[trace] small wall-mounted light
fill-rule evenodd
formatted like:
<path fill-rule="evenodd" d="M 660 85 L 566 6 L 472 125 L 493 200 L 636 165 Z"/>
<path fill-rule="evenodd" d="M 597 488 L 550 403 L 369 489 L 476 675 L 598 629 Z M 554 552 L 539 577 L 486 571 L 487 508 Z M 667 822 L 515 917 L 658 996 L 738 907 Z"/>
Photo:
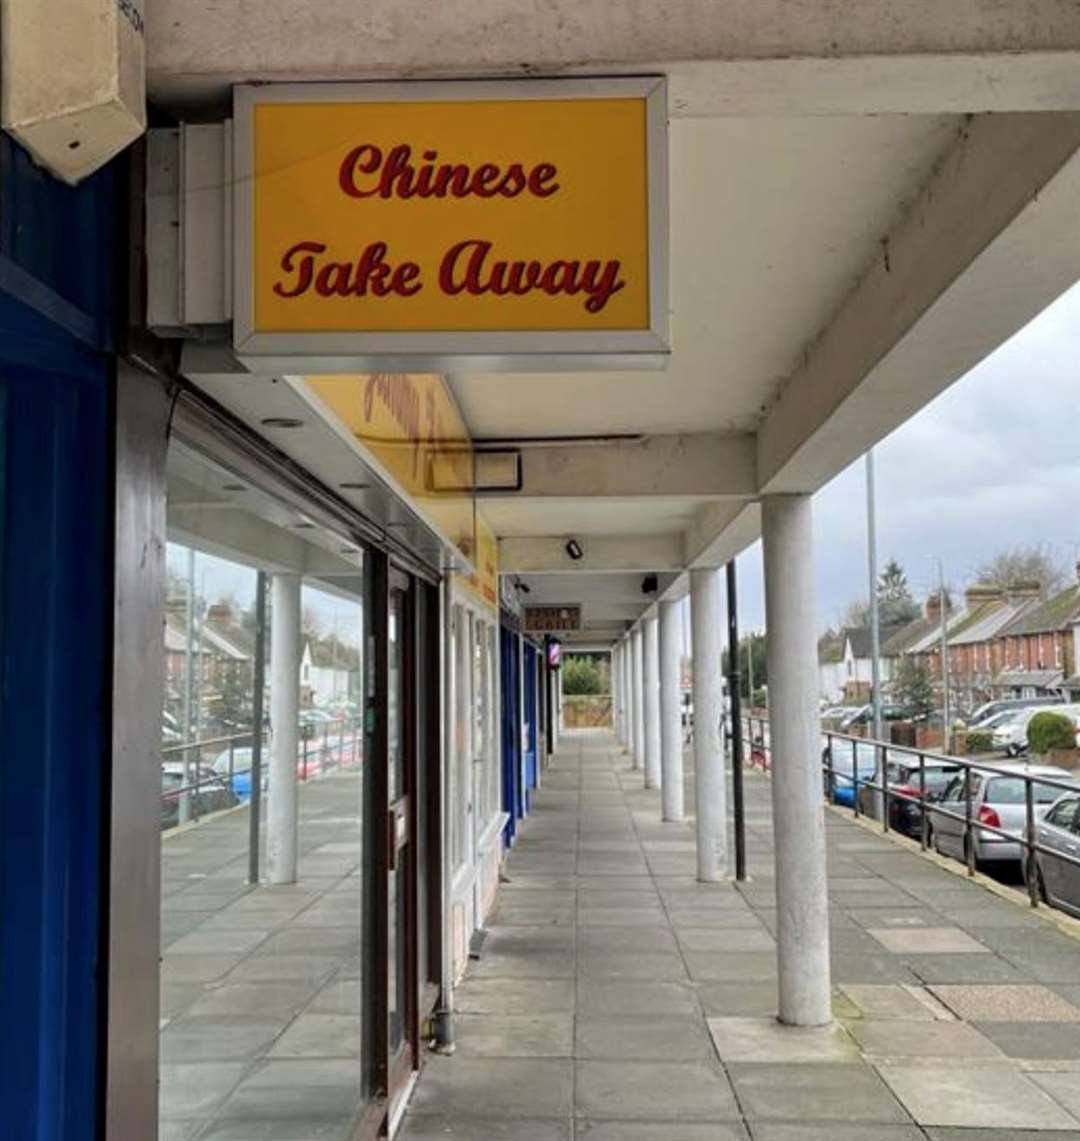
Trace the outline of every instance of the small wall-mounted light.
<path fill-rule="evenodd" d="M 525 594 L 531 593 L 531 589 L 530 586 L 519 578 L 515 578 L 513 586 L 519 591 Z"/>
<path fill-rule="evenodd" d="M 644 576 L 641 586 L 643 594 L 651 594 L 656 593 L 658 586 L 658 578 L 655 574 Z"/>
<path fill-rule="evenodd" d="M 573 560 L 577 561 L 583 558 L 583 550 L 581 546 L 576 540 L 571 538 L 566 542 L 565 547 L 566 554 Z"/>
<path fill-rule="evenodd" d="M 303 427 L 304 421 L 300 419 L 291 417 L 268 417 L 261 420 L 261 424 L 266 427 L 282 429 L 293 429 Z"/>

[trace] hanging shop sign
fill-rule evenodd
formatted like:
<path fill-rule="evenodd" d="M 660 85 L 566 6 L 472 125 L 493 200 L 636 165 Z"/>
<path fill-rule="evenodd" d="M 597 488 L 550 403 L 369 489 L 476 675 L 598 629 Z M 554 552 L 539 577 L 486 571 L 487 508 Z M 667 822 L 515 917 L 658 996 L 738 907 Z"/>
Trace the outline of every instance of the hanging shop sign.
<path fill-rule="evenodd" d="M 640 79 L 238 87 L 235 92 L 234 178 L 235 184 L 234 342 L 243 358 L 307 358 L 301 372 L 375 368 L 443 370 L 453 364 L 504 369 L 662 365 L 668 352 L 666 85 L 662 78 Z"/>
<path fill-rule="evenodd" d="M 555 633 L 581 630 L 581 605 L 551 605 L 549 606 L 524 606 L 524 628 L 526 632 L 541 633 Z"/>
<path fill-rule="evenodd" d="M 374 373 L 368 374 L 318 375 L 288 378 L 289 382 L 344 439 L 348 440 L 425 522 L 476 568 L 478 556 L 474 493 L 474 453 L 469 433 L 445 378 L 437 374 Z"/>
<path fill-rule="evenodd" d="M 474 571 L 470 574 L 455 574 L 455 583 L 483 605 L 495 611 L 499 610 L 498 543 L 493 530 L 478 508 L 476 515 L 476 556 L 474 560 Z"/>

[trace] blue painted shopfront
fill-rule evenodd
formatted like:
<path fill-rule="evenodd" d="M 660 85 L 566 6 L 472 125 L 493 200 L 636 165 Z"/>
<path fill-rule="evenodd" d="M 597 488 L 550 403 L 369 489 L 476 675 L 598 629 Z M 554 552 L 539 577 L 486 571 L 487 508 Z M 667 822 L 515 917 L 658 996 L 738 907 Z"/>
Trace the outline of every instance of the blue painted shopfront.
<path fill-rule="evenodd" d="M 96 1135 L 100 1084 L 102 848 L 111 700 L 112 426 L 113 363 L 110 355 L 115 299 L 115 172 L 107 169 L 75 190 L 59 184 L 33 165 L 5 136 L 0 136 L 0 966 L 0 1100 L 4 1108 L 4 1136 L 23 1141 L 88 1141 Z"/>
<path fill-rule="evenodd" d="M 520 667 L 518 634 L 504 622 L 500 629 L 500 659 L 502 698 L 501 721 L 503 794 L 503 809 L 508 818 L 504 831 L 504 839 L 507 845 L 513 842 L 517 827 L 525 812 L 525 792 L 522 777 L 522 737 L 520 729 Z"/>
<path fill-rule="evenodd" d="M 524 648 L 524 729 L 523 734 L 525 779 L 527 792 L 527 808 L 531 810 L 532 802 L 531 792 L 538 787 L 539 780 L 538 761 L 538 693 L 537 674 L 538 652 L 532 645 L 526 642 Z"/>

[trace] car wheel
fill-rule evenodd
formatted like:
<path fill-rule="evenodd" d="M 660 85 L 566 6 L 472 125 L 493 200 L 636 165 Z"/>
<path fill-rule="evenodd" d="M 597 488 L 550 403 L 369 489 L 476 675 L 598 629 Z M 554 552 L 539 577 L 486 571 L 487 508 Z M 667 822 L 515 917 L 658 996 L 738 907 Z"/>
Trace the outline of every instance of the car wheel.
<path fill-rule="evenodd" d="M 1013 758 L 1018 755 L 1018 750 L 1015 745 L 1009 744 L 1006 748 L 1005 752 L 1007 757 Z"/>

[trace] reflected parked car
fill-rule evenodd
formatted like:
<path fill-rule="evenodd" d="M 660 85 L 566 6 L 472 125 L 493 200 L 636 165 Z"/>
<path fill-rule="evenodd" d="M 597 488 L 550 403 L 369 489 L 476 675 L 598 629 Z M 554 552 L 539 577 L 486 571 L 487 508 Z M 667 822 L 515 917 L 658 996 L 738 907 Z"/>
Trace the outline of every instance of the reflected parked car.
<path fill-rule="evenodd" d="M 201 816 L 234 806 L 238 801 L 237 796 L 210 766 L 191 764 L 189 768 L 190 793 L 194 815 Z M 168 761 L 162 764 L 161 828 L 173 827 L 179 823 L 180 805 L 184 787 L 184 767 L 182 762 Z"/>
<path fill-rule="evenodd" d="M 863 781 L 872 781 L 876 775 L 877 753 L 875 746 L 867 742 L 853 742 L 845 740 L 834 740 L 832 747 L 832 803 L 843 807 L 854 807 L 856 792 L 856 778 L 861 786 Z M 828 739 L 824 739 L 822 757 L 824 788 L 826 799 L 830 794 L 829 754 Z"/>
<path fill-rule="evenodd" d="M 1080 865 L 1062 857 L 1080 858 L 1080 792 L 1066 794 L 1058 798 L 1048 810 L 1037 828 L 1037 843 L 1050 851 L 1035 851 L 1035 862 L 1037 886 L 1040 897 L 1045 901 L 1076 917 L 1080 917 Z"/>
<path fill-rule="evenodd" d="M 1056 766 L 1023 765 L 1010 772 L 1006 770 L 987 772 L 972 770 L 970 774 L 971 813 L 975 863 L 1016 862 L 1022 858 L 1022 837 L 1026 824 L 1025 777 L 1042 777 L 1073 784 L 1071 772 Z M 968 850 L 965 821 L 966 810 L 965 777 L 961 770 L 950 782 L 939 801 L 940 808 L 954 814 L 955 818 L 938 813 L 931 813 L 932 845 L 938 853 L 953 856 L 966 862 Z M 1041 818 L 1062 792 L 1060 787 L 1043 784 L 1035 780 L 1033 784 L 1033 797 L 1037 820 Z M 979 828 L 979 823 L 1019 838 L 1015 840 Z"/>
<path fill-rule="evenodd" d="M 918 757 L 901 753 L 899 758 L 891 755 L 886 765 L 886 779 L 891 793 L 898 794 L 889 800 L 889 826 L 895 830 L 912 837 L 920 837 L 922 829 L 923 803 L 934 803 L 940 800 L 953 778 L 963 771 L 961 766 L 942 758 L 926 757 L 921 772 Z M 874 789 L 860 788 L 860 809 L 869 814 L 873 801 Z"/>

